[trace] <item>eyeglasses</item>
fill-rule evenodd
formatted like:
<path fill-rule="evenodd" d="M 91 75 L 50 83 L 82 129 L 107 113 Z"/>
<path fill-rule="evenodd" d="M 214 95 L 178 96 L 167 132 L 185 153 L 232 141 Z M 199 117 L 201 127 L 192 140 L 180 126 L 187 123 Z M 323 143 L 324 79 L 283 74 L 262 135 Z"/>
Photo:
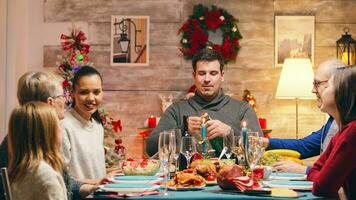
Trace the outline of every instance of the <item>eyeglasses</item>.
<path fill-rule="evenodd" d="M 67 97 L 63 94 L 55 96 L 51 97 L 54 99 L 60 98 L 64 98 Z"/>
<path fill-rule="evenodd" d="M 328 80 L 319 81 L 315 80 L 313 82 L 313 86 L 316 88 L 318 88 L 323 84 L 328 82 Z"/>

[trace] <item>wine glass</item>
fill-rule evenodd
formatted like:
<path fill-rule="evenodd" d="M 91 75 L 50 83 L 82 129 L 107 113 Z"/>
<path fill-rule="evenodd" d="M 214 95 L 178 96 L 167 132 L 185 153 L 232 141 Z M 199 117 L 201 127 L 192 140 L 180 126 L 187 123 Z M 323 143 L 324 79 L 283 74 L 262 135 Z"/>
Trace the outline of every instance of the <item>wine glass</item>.
<path fill-rule="evenodd" d="M 233 148 L 235 147 L 234 134 L 234 132 L 232 128 L 230 132 L 228 135 L 227 135 L 223 137 L 223 146 L 226 147 L 227 151 L 226 149 L 225 155 L 227 159 L 231 159 L 230 158 L 233 152 Z"/>
<path fill-rule="evenodd" d="M 233 153 L 234 153 L 237 160 L 238 165 L 244 166 L 242 165 L 244 165 L 243 161 L 244 163 L 244 152 L 242 142 L 242 136 L 240 135 L 234 135 L 233 138 L 234 142 L 234 146 Z"/>
<path fill-rule="evenodd" d="M 158 148 L 159 150 L 159 158 L 162 164 L 163 169 L 164 173 L 164 180 L 165 188 L 163 193 L 162 194 L 162 195 L 167 196 L 168 194 L 167 190 L 168 174 L 170 162 L 176 150 L 175 151 L 176 146 L 175 142 L 176 142 L 175 138 L 172 132 L 170 131 L 164 131 L 160 133 L 159 138 Z"/>
<path fill-rule="evenodd" d="M 262 155 L 264 153 L 263 142 L 261 137 L 260 137 L 258 132 L 253 132 L 249 131 L 251 132 L 247 132 L 248 138 L 247 159 L 246 159 L 249 164 L 251 171 L 252 175 L 251 175 L 253 179 L 254 176 L 253 171 Z"/>
<path fill-rule="evenodd" d="M 180 129 L 172 129 L 170 130 L 174 135 L 176 143 L 176 146 L 174 154 L 175 167 L 175 171 L 179 171 L 179 162 L 178 164 L 179 159 L 181 146 L 182 134 Z"/>
<path fill-rule="evenodd" d="M 196 151 L 196 142 L 194 137 L 190 136 L 184 136 L 183 138 L 182 136 L 181 147 L 181 152 L 185 157 L 187 161 L 187 169 L 190 163 L 191 158 Z"/>

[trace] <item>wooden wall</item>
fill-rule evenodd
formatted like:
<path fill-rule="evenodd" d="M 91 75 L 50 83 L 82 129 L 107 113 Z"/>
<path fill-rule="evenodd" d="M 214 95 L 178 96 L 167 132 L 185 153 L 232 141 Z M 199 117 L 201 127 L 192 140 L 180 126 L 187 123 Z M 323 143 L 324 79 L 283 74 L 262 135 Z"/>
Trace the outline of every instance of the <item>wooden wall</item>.
<path fill-rule="evenodd" d="M 224 89 L 233 94 L 237 98 L 241 98 L 243 89 L 249 89 L 256 97 L 258 110 L 268 119 L 268 128 L 273 129 L 272 136 L 286 138 L 295 138 L 295 102 L 291 100 L 278 100 L 274 98 L 281 68 L 274 68 L 274 15 L 315 15 L 315 62 L 316 66 L 328 58 L 335 56 L 335 41 L 340 38 L 343 31 L 343 27 L 348 26 L 352 35 L 356 38 L 356 18 L 353 14 L 356 10 L 356 0 L 234 0 L 204 1 L 182 0 L 132 0 L 128 1 L 118 0 L 44 0 L 44 19 L 45 23 L 66 22 L 88 22 L 88 30 L 87 34 L 91 48 L 90 59 L 103 75 L 105 92 L 104 103 L 106 109 L 122 120 L 124 141 L 129 151 L 129 156 L 139 157 L 141 150 L 141 139 L 137 132 L 137 128 L 142 127 L 144 121 L 149 115 L 161 115 L 161 101 L 158 94 L 168 95 L 172 94 L 177 98 L 183 96 L 192 83 L 190 62 L 183 59 L 178 49 L 180 37 L 176 32 L 192 12 L 193 6 L 198 3 L 209 5 L 214 4 L 227 10 L 239 20 L 239 29 L 243 36 L 241 43 L 241 49 L 236 62 L 227 66 Z M 150 65 L 146 67 L 125 66 L 117 67 L 110 66 L 110 23 L 111 15 L 150 15 Z M 301 136 L 308 135 L 311 131 L 316 130 L 324 123 L 326 116 L 318 110 L 314 101 L 310 100 L 301 100 L 299 114 L 299 131 Z M 61 52 L 59 46 L 44 46 L 44 67 L 55 67 L 56 55 Z"/>

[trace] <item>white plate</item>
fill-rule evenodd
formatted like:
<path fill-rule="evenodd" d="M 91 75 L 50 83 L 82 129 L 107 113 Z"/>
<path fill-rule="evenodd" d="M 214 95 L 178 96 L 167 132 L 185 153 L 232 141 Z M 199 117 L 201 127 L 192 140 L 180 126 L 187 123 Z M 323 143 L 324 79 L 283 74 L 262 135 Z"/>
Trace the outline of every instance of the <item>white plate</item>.
<path fill-rule="evenodd" d="M 108 179 L 114 183 L 120 183 L 137 184 L 155 184 L 160 183 L 161 180 L 163 180 L 163 178 L 161 178 L 154 176 L 116 176 Z"/>
<path fill-rule="evenodd" d="M 113 187 L 106 187 L 106 185 L 100 185 L 99 188 L 105 191 L 110 192 L 115 192 L 123 194 L 134 193 L 138 193 L 149 192 L 157 190 L 160 186 L 158 185 L 151 185 L 147 187 Z"/>
<path fill-rule="evenodd" d="M 273 180 L 271 181 L 264 181 L 263 183 L 269 187 L 273 188 L 275 187 L 282 188 L 286 188 L 298 190 L 311 190 L 313 186 L 313 182 L 309 181 L 291 181 L 277 180 Z"/>
<path fill-rule="evenodd" d="M 204 188 L 205 186 L 204 184 L 203 186 L 193 187 L 169 187 L 168 185 L 168 189 L 170 190 L 179 191 L 187 191 L 200 190 Z M 160 186 L 163 188 L 164 188 L 164 186 Z"/>
<path fill-rule="evenodd" d="M 271 180 L 306 180 L 306 176 L 305 174 L 295 173 L 288 173 L 281 172 L 277 173 L 272 173 L 270 177 L 268 178 Z"/>

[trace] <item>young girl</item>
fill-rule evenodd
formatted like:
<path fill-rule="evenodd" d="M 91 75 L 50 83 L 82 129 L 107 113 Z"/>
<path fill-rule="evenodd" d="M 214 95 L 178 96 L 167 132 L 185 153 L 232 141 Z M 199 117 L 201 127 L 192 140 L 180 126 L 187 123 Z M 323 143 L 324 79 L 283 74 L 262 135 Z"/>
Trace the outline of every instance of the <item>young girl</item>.
<path fill-rule="evenodd" d="M 322 196 L 333 197 L 337 196 L 338 192 L 344 191 L 348 199 L 356 199 L 356 123 L 356 66 L 349 66 L 351 67 L 337 69 L 334 75 L 329 79 L 327 89 L 326 87 L 321 95 L 322 104 L 321 105 L 321 110 L 330 114 L 334 118 L 338 125 L 340 131 L 333 137 L 326 150 L 314 165 L 313 168 L 309 171 L 307 179 L 313 181 L 313 194 Z"/>
<path fill-rule="evenodd" d="M 20 200 L 25 199 L 31 200 L 44 199 L 67 199 L 67 190 L 62 176 L 63 170 L 63 163 L 60 150 L 61 136 L 60 138 L 59 124 L 57 114 L 53 107 L 43 102 L 29 102 L 18 108 L 14 109 L 11 116 L 9 124 L 8 146 L 9 152 L 9 177 L 11 185 L 13 197 Z"/>
<path fill-rule="evenodd" d="M 104 137 L 104 130 L 99 116 L 98 109 L 103 97 L 102 84 L 102 78 L 98 71 L 92 67 L 88 66 L 84 66 L 77 72 L 76 72 L 72 81 L 72 87 L 71 95 L 73 99 L 73 108 L 65 113 L 65 118 L 61 122 L 63 140 L 62 145 L 63 152 L 65 159 L 65 163 L 68 164 L 70 174 L 77 179 L 98 179 L 102 178 L 106 175 L 104 151 L 103 141 Z"/>

